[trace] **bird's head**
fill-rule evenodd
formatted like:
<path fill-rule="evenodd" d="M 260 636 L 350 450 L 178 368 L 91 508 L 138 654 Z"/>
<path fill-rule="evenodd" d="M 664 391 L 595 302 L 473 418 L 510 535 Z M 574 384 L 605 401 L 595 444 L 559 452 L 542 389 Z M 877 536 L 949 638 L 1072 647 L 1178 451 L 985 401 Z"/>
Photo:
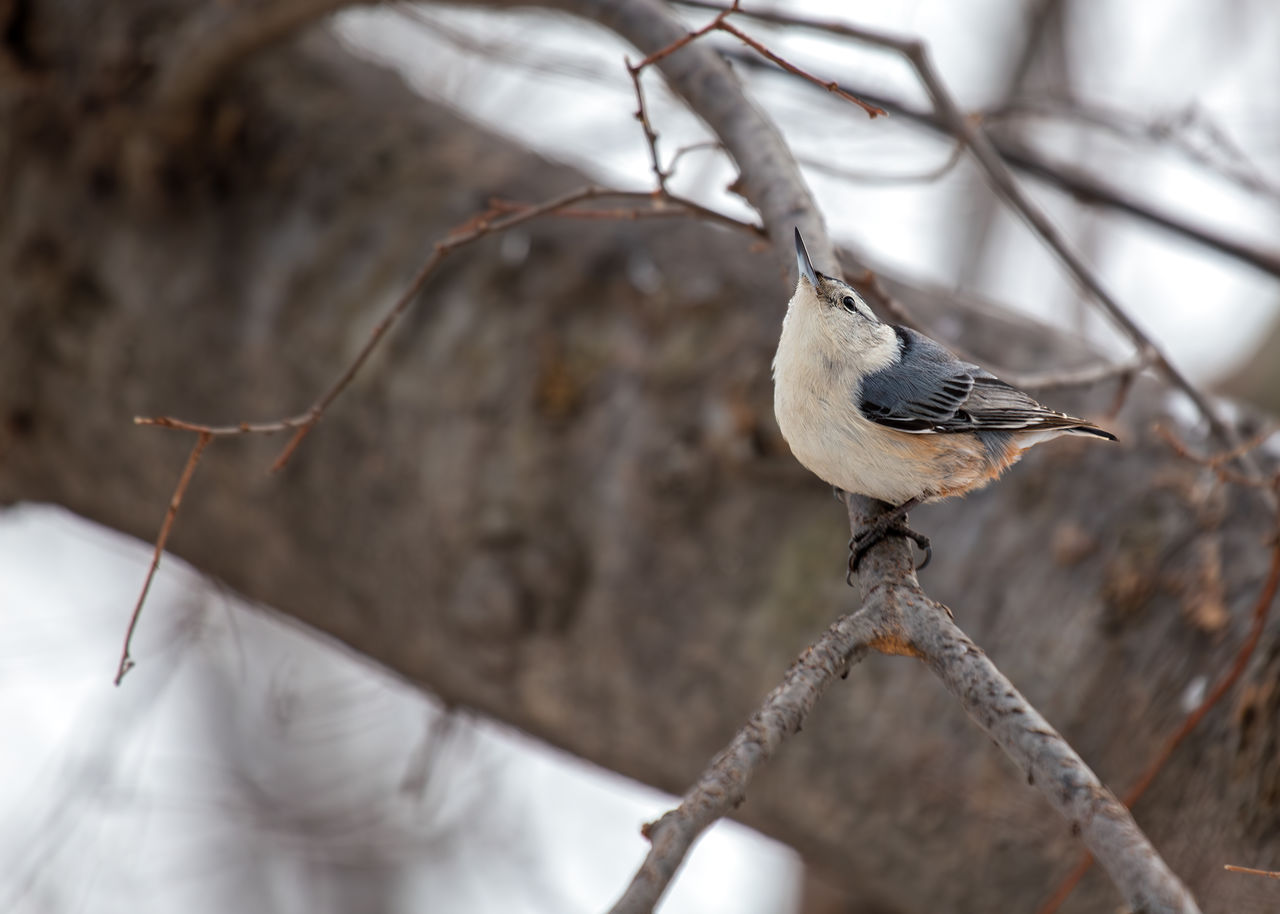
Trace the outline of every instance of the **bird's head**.
<path fill-rule="evenodd" d="M 882 348 L 891 344 L 896 346 L 895 335 L 891 326 L 880 321 L 859 294 L 850 286 L 840 279 L 822 274 L 814 269 L 798 228 L 795 237 L 799 277 L 796 290 L 789 304 L 788 321 L 801 321 L 810 335 L 817 337 L 814 342 L 832 351 L 848 353 Z"/>

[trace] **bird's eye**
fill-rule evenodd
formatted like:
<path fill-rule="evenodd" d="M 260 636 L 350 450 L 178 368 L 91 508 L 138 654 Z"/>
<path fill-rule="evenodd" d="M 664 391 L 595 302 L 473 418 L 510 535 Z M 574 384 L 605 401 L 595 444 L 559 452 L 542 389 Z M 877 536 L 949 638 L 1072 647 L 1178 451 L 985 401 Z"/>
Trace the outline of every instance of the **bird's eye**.
<path fill-rule="evenodd" d="M 845 309 L 851 313 L 855 313 L 855 299 L 851 296 L 845 296 L 842 300 L 842 304 Z"/>

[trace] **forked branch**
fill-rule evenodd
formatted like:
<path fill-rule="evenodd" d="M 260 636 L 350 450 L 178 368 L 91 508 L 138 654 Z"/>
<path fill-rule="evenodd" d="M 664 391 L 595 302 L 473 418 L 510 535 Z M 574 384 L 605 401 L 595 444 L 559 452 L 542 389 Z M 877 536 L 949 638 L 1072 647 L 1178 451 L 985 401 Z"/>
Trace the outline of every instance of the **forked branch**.
<path fill-rule="evenodd" d="M 645 914 L 653 909 L 697 835 L 718 818 L 733 813 L 754 774 L 786 737 L 797 731 L 823 691 L 868 651 L 917 657 L 933 672 L 973 719 L 1012 759 L 1100 861 L 1132 910 L 1164 914 L 1192 914 L 1199 911 L 1194 899 L 1157 853 L 1129 812 L 981 650 L 953 623 L 949 609 L 927 597 L 917 582 L 905 541 L 889 539 L 875 546 L 864 558 L 859 573 L 863 607 L 840 620 L 795 662 L 783 682 L 710 765 L 678 807 L 645 829 L 652 849 L 611 914 Z M 861 530 L 878 511 L 876 502 L 855 495 L 847 500 L 851 530 Z"/>

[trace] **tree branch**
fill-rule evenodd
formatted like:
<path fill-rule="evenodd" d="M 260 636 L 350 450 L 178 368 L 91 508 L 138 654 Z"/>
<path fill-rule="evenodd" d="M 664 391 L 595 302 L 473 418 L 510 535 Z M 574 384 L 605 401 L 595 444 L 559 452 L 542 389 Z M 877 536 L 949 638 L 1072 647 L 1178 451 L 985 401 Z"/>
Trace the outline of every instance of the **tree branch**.
<path fill-rule="evenodd" d="M 543 216 L 594 217 L 613 219 L 653 216 L 690 216 L 755 233 L 760 231 L 758 226 L 742 222 L 660 189 L 652 193 L 621 191 L 589 185 L 536 204 L 493 201 L 489 210 L 471 218 L 435 244 L 431 254 L 401 293 L 373 327 L 359 351 L 307 410 L 296 415 L 260 422 L 243 421 L 230 425 L 216 426 L 166 416 L 134 418 L 135 424 L 197 433 L 210 438 L 235 437 L 248 434 L 269 435 L 292 430 L 293 436 L 272 465 L 273 472 L 284 468 L 301 442 L 321 419 L 329 407 L 350 384 L 389 330 L 417 298 L 443 260 L 456 250 L 486 236 L 502 232 Z M 579 204 L 603 199 L 669 204 L 674 208 L 659 210 L 575 210 Z"/>
<path fill-rule="evenodd" d="M 1152 365 L 1153 357 L 1149 351 L 1141 350 L 1122 361 L 1114 363 L 1104 363 L 1069 369 L 1052 369 L 1036 373 L 1024 373 L 1001 367 L 974 354 L 956 340 L 945 340 L 956 354 L 967 361 L 985 365 L 1002 380 L 1015 386 L 1033 390 L 1090 386 L 1113 378 L 1119 380 L 1123 391 L 1138 374 Z M 900 301 L 889 294 L 877 276 L 869 270 L 864 270 L 863 275 L 853 278 L 853 284 L 872 306 L 895 321 L 927 335 L 938 336 L 934 329 L 926 325 Z M 857 256 L 847 249 L 841 249 L 842 261 L 856 262 Z"/>
<path fill-rule="evenodd" d="M 119 663 L 113 683 L 118 687 L 127 673 L 136 665 L 131 656 L 132 641 L 142 609 L 158 568 L 183 498 L 205 449 L 214 437 L 206 431 L 200 431 L 181 473 L 177 484 L 172 495 L 154 546 L 152 559 L 148 567 L 143 584 L 127 625 Z"/>
<path fill-rule="evenodd" d="M 842 617 L 795 661 L 782 680 L 724 750 L 716 756 L 692 788 L 685 794 L 679 806 L 643 829 L 652 846 L 629 886 L 612 908 L 610 914 L 642 914 L 653 909 L 697 837 L 715 821 L 728 814 L 745 800 L 746 790 L 759 767 L 770 758 L 785 738 L 799 731 L 809 713 L 837 675 L 844 676 L 882 637 L 871 613 L 861 612 Z"/>
<path fill-rule="evenodd" d="M 651 853 L 616 910 L 650 910 L 699 832 L 742 800 L 753 772 L 801 722 L 834 677 L 870 649 L 921 657 L 980 725 L 1022 766 L 1102 861 L 1124 896 L 1136 910 L 1190 913 L 1198 910 L 1190 895 L 1163 863 L 1127 812 L 989 660 L 945 615 L 950 611 L 926 597 L 917 583 L 905 543 L 892 540 L 873 549 L 861 578 L 864 609 L 833 627 L 826 639 L 807 652 L 725 752 L 719 755 L 680 806 L 646 831 L 652 843 Z M 760 211 L 765 227 L 789 264 L 789 226 L 806 224 L 817 255 L 834 263 L 834 252 L 797 166 L 773 125 L 749 103 L 724 63 L 686 32 L 654 0 L 557 0 L 557 4 L 609 25 L 650 56 L 631 72 L 655 62 L 690 106 L 710 124 L 740 168 L 743 193 Z M 935 104 L 983 164 L 997 188 L 1017 208 L 1140 344 L 1150 344 L 1012 183 L 989 147 L 981 148 L 984 137 L 968 125 L 934 72 L 923 45 L 910 41 L 897 48 L 914 63 Z M 447 250 L 442 244 L 403 297 L 383 319 L 351 366 L 314 406 L 277 463 L 283 463 L 331 400 L 341 391 Z M 859 530 L 877 507 L 870 499 L 852 495 L 847 501 L 851 526 Z M 1155 354 L 1175 382 L 1186 383 L 1159 353 Z M 662 176 L 654 150 L 653 163 L 661 192 Z M 1212 424 L 1218 421 L 1206 404 L 1198 400 Z M 209 441 L 209 432 L 201 430 L 200 447 Z M 653 132 L 646 122 L 645 131 L 652 150 Z M 216 57 L 204 70 L 218 72 Z M 712 24 L 723 26 L 724 12 Z"/>
<path fill-rule="evenodd" d="M 1035 786 L 1070 824 L 1072 830 L 1098 858 L 1132 910 L 1147 912 L 1195 912 L 1199 910 L 1192 896 L 1171 871 L 1136 824 L 1128 809 L 1106 788 L 1071 747 L 1021 695 L 991 661 L 952 621 L 950 610 L 924 595 L 911 569 L 881 546 L 874 547 L 862 561 L 873 565 L 860 576 L 863 610 L 882 615 L 899 629 L 912 654 L 919 656 L 972 718 L 1027 775 L 1028 782 Z M 878 511 L 868 512 L 865 500 L 848 500 L 850 530 L 862 530 Z"/>
<path fill-rule="evenodd" d="M 747 696 L 763 694 L 758 671 L 786 665 L 776 625 L 788 642 L 810 623 L 780 613 L 823 586 L 804 566 L 781 593 L 778 570 L 811 559 L 819 489 L 782 455 L 768 426 L 761 327 L 740 306 L 745 290 L 770 288 L 778 271 L 719 235 L 675 230 L 548 234 L 527 262 L 478 256 L 451 262 L 437 314 L 426 314 L 388 359 L 386 384 L 353 385 L 341 432 L 316 441 L 287 483 L 265 491 L 253 468 L 270 457 L 250 441 L 200 468 L 213 493 L 190 493 L 173 547 L 196 564 L 437 692 L 606 766 L 679 793 L 709 755 L 705 734 L 731 728 Z M 347 79 L 373 67 L 301 41 L 261 61 L 273 82 L 236 80 L 233 98 L 287 126 L 278 157 L 246 156 L 226 197 L 139 218 L 129 195 L 93 200 L 74 169 L 56 171 L 37 207 L 104 282 L 95 323 L 63 320 L 63 286 L 15 273 L 19 293 L 6 299 L 0 374 L 19 382 L 0 385 L 0 489 L 10 497 L 56 500 L 84 515 L 134 533 L 155 529 L 143 506 L 167 501 L 170 451 L 119 433 L 121 417 L 154 411 L 158 397 L 197 415 L 237 414 L 313 401 L 368 331 L 365 311 L 422 262 L 422 238 L 443 234 L 490 192 L 527 200 L 581 179 L 412 96 L 396 79 Z M 951 707 L 939 689 L 926 689 L 903 708 L 848 693 L 826 711 L 880 730 L 871 748 L 840 726 L 775 758 L 779 782 L 754 786 L 746 819 L 828 860 L 883 830 L 865 800 L 898 771 L 920 769 L 937 791 L 930 802 L 885 808 L 915 842 L 995 839 L 966 815 L 987 802 L 902 728 L 903 715 Z M 536 334 L 552 324 L 593 340 L 633 340 L 650 326 L 631 285 L 602 279 L 589 265 L 623 263 L 639 243 L 649 246 L 665 276 L 684 277 L 703 270 L 722 284 L 722 296 L 707 301 L 689 284 L 672 282 L 664 331 L 686 334 L 685 303 L 698 305 L 729 355 L 702 351 L 690 384 L 651 384 L 640 362 L 585 375 L 571 435 L 529 392 L 542 376 Z M 1137 435 L 1129 449 L 1083 455 L 1108 501 L 1092 511 L 1043 499 L 1050 460 L 1034 460 L 982 502 L 938 513 L 939 533 L 962 549 L 980 531 L 986 560 L 1019 566 L 1000 586 L 1056 573 L 1052 561 L 1023 542 L 1050 523 L 1080 521 L 1106 545 L 1094 560 L 1064 573 L 1086 600 L 1114 540 L 1116 514 L 1155 494 L 1141 485 L 1164 452 Z M 653 460 L 671 416 L 693 415 L 737 377 L 753 377 L 737 442 L 760 430 L 767 452 L 732 473 L 709 449 L 695 452 L 697 472 L 717 473 L 713 491 Z M 922 869 L 897 846 L 879 855 L 857 881 L 933 910 L 965 882 L 962 855 L 939 855 Z M 1173 675 L 1148 634 L 1176 630 L 1176 612 L 1156 612 L 1125 642 L 1124 663 L 1095 654 L 1071 668 L 1114 674 L 1117 689 L 1137 690 Z M 1066 834 L 1026 842 L 1024 861 L 994 861 L 1004 878 L 969 883 L 966 892 L 1026 898 Z M 302 302 L 255 330 L 259 290 L 309 290 Z M 709 541 L 728 543 L 735 565 L 685 569 L 687 551 Z M 377 213 L 374 256 L 351 240 L 367 212 L 359 205 L 332 208 L 332 192 Z M 1048 717 L 1065 719 L 1089 702 L 1077 690 L 1049 689 Z M 751 616 L 731 625 L 742 663 L 725 665 L 722 610 L 743 609 Z M 14 181 L 47 168 L 36 145 L 8 160 Z M 1077 628 L 1086 648 L 1118 643 L 1096 626 L 1095 600 Z M 1034 826 L 1031 793 L 1013 789 L 1006 821 Z M 1038 631 L 983 599 L 978 604 L 1000 630 Z M 992 577 L 974 574 L 940 564 L 938 579 L 990 589 Z M 504 306 L 484 321 L 484 339 L 458 330 L 474 326 L 476 298 Z M 275 246 L 299 212 L 315 213 L 298 243 Z M 501 492 L 483 484 L 489 464 L 519 468 Z M 998 519 L 1029 499 L 1040 505 L 1012 530 Z M 859 778 L 841 782 L 832 751 L 858 760 Z M 114 359 L 41 359 L 47 351 L 115 353 Z M 423 153 L 423 125 L 458 141 Z M 686 623 L 690 651 L 670 656 L 670 631 Z M 1208 750 L 1194 762 L 1219 774 L 1232 760 Z M 919 678 L 913 665 L 889 663 L 887 683 Z M 1011 653 L 1009 669 L 1035 668 L 1037 649 Z M 804 809 L 826 802 L 831 815 L 816 832 Z M 1140 712 L 1174 712 L 1170 688 Z M 679 675 L 652 678 L 652 661 L 661 653 Z M 477 600 L 471 581 L 499 587 L 491 605 Z M 508 302 L 516 262 L 528 297 Z M 590 569 L 586 595 L 558 587 Z M 568 539 L 561 552 L 543 551 L 549 530 Z M 119 269 L 118 243 L 138 253 L 128 270 Z M 1239 838 L 1223 858 L 1252 862 Z M 282 162 L 301 169 L 296 177 L 276 186 Z M 1052 343 L 1030 334 L 1026 344 L 1042 356 Z M 985 770 L 1004 761 L 983 751 L 974 762 Z M 621 444 L 611 429 L 621 414 L 629 429 Z M 1187 646 L 1196 659 L 1212 654 L 1199 640 Z M 687 702 L 690 676 L 706 686 Z M 679 612 L 691 599 L 708 613 Z M 5 238 L 22 241 L 22 219 Z M 1215 823 L 1235 821 L 1214 805 Z M 1186 788 L 1212 800 L 1194 778 Z M 1170 835 L 1183 853 L 1194 841 Z"/>
<path fill-rule="evenodd" d="M 845 668 L 852 657 L 867 648 L 922 657 L 969 713 L 1026 770 L 1093 851 L 1107 858 L 1106 869 L 1125 898 L 1138 910 L 1176 914 L 1199 912 L 1194 900 L 1153 849 L 1128 812 L 973 643 L 943 615 L 950 613 L 920 591 L 906 542 L 895 537 L 872 550 L 860 575 L 864 601 L 854 639 L 833 644 L 820 643 L 824 658 L 814 669 L 805 665 L 805 654 L 787 677 L 800 676 L 806 685 L 793 694 L 785 681 L 690 790 L 679 807 L 645 831 L 651 842 L 650 852 L 614 912 L 651 911 L 699 832 L 742 800 L 751 774 L 789 733 L 794 732 L 836 670 Z M 648 0 L 556 0 L 556 5 L 597 19 L 617 31 L 650 56 L 638 66 L 656 61 L 692 109 L 706 119 L 740 167 L 744 196 L 757 207 L 776 248 L 786 236 L 778 222 L 777 200 L 788 200 L 788 220 L 822 224 L 789 150 L 774 129 L 733 84 L 724 83 L 723 65 L 694 40 L 724 22 L 727 14 L 723 9 L 712 24 L 692 34 L 672 26 L 665 11 Z M 940 108 L 951 99 L 931 71 L 922 45 L 912 41 L 900 49 L 915 63 Z M 855 534 L 880 506 L 873 500 L 852 494 L 846 501 Z M 761 136 L 777 142 L 764 153 L 742 142 L 744 136 Z M 834 262 L 830 241 L 824 233 L 817 239 Z M 831 649 L 842 663 L 826 662 Z M 953 103 L 945 110 L 963 120 Z M 785 262 L 790 262 L 790 247 L 783 246 Z"/>
<path fill-rule="evenodd" d="M 775 125 L 749 99 L 726 62 L 711 48 L 690 38 L 690 33 L 663 3 L 653 0 L 547 0 L 541 3 L 506 4 L 559 9 L 597 22 L 611 29 L 648 56 L 637 68 L 652 64 L 660 68 L 671 87 L 718 137 L 740 172 L 739 191 L 757 210 L 780 263 L 792 264 L 792 227 L 800 227 L 815 261 L 835 263 L 835 249 L 798 166 Z"/>
<path fill-rule="evenodd" d="M 1132 910 L 1161 914 L 1190 914 L 1200 911 L 1193 898 L 1160 857 L 1124 805 L 1103 785 L 1078 755 L 953 621 L 950 609 L 928 598 L 920 587 L 903 540 L 888 540 L 877 545 L 864 557 L 860 573 L 862 608 L 842 618 L 799 658 L 732 742 L 714 759 L 678 807 L 644 829 L 652 849 L 610 914 L 641 914 L 652 910 L 700 832 L 739 805 L 754 774 L 785 738 L 797 732 L 823 692 L 870 650 L 920 658 L 962 705 L 968 715 L 1006 752 L 1100 861 Z M 879 511 L 871 500 L 852 495 L 846 500 L 851 531 L 861 530 Z"/>
<path fill-rule="evenodd" d="M 1111 208 L 1249 265 L 1271 276 L 1280 277 L 1280 256 L 1273 250 L 1231 237 L 1159 207 L 1068 163 L 1057 161 L 1021 142 L 988 134 L 992 146 L 1008 166 L 1065 192 L 1085 203 Z M 872 87 L 842 82 L 840 87 L 862 100 L 880 107 L 892 116 L 899 117 L 940 135 L 961 139 L 949 121 L 936 112 L 918 108 L 900 99 L 884 95 Z M 790 77 L 795 76 L 739 48 L 725 47 L 720 52 L 737 64 Z M 739 15 L 774 24 L 797 25 L 796 16 L 746 8 Z M 706 10 L 723 10 L 723 4 L 701 0 L 676 0 L 677 5 Z"/>

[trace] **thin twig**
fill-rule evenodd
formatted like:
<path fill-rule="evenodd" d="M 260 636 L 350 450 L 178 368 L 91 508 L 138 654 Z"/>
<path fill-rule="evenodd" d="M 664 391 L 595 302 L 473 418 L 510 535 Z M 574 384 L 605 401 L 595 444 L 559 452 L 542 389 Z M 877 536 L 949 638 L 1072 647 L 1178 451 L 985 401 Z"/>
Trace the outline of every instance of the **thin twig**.
<path fill-rule="evenodd" d="M 634 66 L 636 70 L 642 70 L 660 61 L 711 31 L 717 29 L 729 15 L 739 10 L 740 0 L 732 0 L 730 7 L 718 7 L 718 15 L 703 27 L 686 34 L 647 56 Z"/>
<path fill-rule="evenodd" d="M 947 345 L 963 360 L 982 365 L 1007 383 L 1029 390 L 1041 390 L 1088 386 L 1116 378 L 1124 391 L 1133 378 L 1152 365 L 1152 355 L 1141 351 L 1118 363 L 1104 363 L 1073 369 L 1062 369 L 1036 373 L 1024 373 L 991 365 L 989 361 L 979 357 L 953 341 L 948 340 Z M 872 306 L 897 322 L 923 333 L 930 334 L 931 330 L 898 299 L 889 294 L 875 273 L 868 270 L 853 279 L 853 284 Z"/>
<path fill-rule="evenodd" d="M 713 150 L 723 150 L 723 146 L 719 141 L 710 140 L 692 143 L 682 146 L 676 150 L 667 166 L 666 171 L 668 175 L 674 174 L 679 161 L 687 155 L 696 151 Z"/>
<path fill-rule="evenodd" d="M 1025 98 L 1011 101 L 981 113 L 982 122 L 989 124 L 1021 117 L 1069 121 L 1098 129 L 1123 139 L 1171 146 L 1189 161 L 1244 189 L 1280 200 L 1280 187 L 1266 178 L 1264 174 L 1209 116 L 1193 105 L 1173 115 L 1150 121 L 1144 121 L 1120 109 L 1076 98 Z M 1189 130 L 1198 126 L 1211 145 L 1210 150 L 1202 149 L 1192 141 Z M 1215 148 L 1219 155 L 1210 154 Z"/>
<path fill-rule="evenodd" d="M 1228 871 L 1261 876 L 1273 879 L 1280 879 L 1280 871 L 1271 871 L 1227 864 L 1223 868 Z"/>
<path fill-rule="evenodd" d="M 444 240 L 436 243 L 434 250 L 397 301 L 392 305 L 373 328 L 361 349 L 343 372 L 306 412 L 306 419 L 272 465 L 272 471 L 279 471 L 285 466 L 298 446 L 332 403 L 352 381 L 386 333 L 419 294 L 438 265 L 453 251 L 486 235 L 504 231 L 547 214 L 556 212 L 583 201 L 608 196 L 609 190 L 596 186 L 586 186 L 507 216 L 491 220 L 481 217 L 462 229 L 452 233 Z"/>
<path fill-rule="evenodd" d="M 993 147 L 1010 167 L 1038 181 L 1063 191 L 1081 203 L 1110 208 L 1248 265 L 1272 277 L 1280 277 L 1280 257 L 1275 250 L 1235 238 L 1133 195 L 1129 189 L 1108 183 L 1086 170 L 1056 159 L 1013 137 L 990 136 Z M 953 139 L 958 139 L 950 126 L 934 111 L 920 108 L 893 97 L 879 94 L 871 88 L 855 86 L 846 82 L 841 85 L 848 91 L 886 110 L 891 116 Z M 794 78 L 792 74 L 768 64 L 751 52 L 727 46 L 719 52 L 743 67 L 768 68 L 767 72 Z M 765 14 L 743 11 L 743 15 L 768 21 Z M 683 0 L 682 5 L 699 5 L 689 0 Z"/>
<path fill-rule="evenodd" d="M 801 229 L 814 261 L 834 262 L 834 248 L 798 165 L 776 125 L 746 96 L 742 83 L 719 52 L 694 40 L 714 29 L 717 22 L 734 11 L 734 7 L 718 8 L 712 21 L 692 33 L 662 0 L 540 0 L 540 6 L 558 9 L 606 26 L 648 56 L 636 66 L 658 65 L 672 91 L 683 99 L 719 142 L 740 173 L 733 189 L 755 208 L 780 263 L 793 264 L 793 226 Z"/>
<path fill-rule="evenodd" d="M 726 21 L 719 21 L 714 28 L 732 35 L 781 68 L 812 83 L 845 100 L 862 108 L 872 118 L 887 114 L 884 110 L 861 99 L 841 88 L 836 81 L 823 80 L 798 67 L 771 51 L 763 45 Z"/>
<path fill-rule="evenodd" d="M 436 243 L 432 253 L 399 297 L 377 322 L 357 354 L 338 376 L 307 410 L 297 415 L 269 422 L 250 423 L 244 422 L 228 426 L 212 426 L 166 417 L 134 419 L 135 423 L 191 431 L 215 437 L 234 436 L 250 433 L 269 434 L 292 429 L 295 433 L 272 465 L 273 473 L 284 467 L 300 443 L 320 419 L 331 404 L 352 381 L 385 334 L 418 295 L 438 265 L 455 249 L 494 232 L 499 232 L 535 218 L 584 201 L 607 196 L 609 192 L 596 186 L 587 186 L 556 197 L 541 204 L 525 208 L 500 218 L 493 218 L 493 213 L 481 214 L 453 231 L 443 240 Z"/>
<path fill-rule="evenodd" d="M 203 449 L 215 438 L 255 434 L 268 435 L 291 430 L 293 434 L 272 465 L 272 472 L 281 471 L 332 403 L 352 381 L 385 334 L 420 293 L 433 272 L 448 254 L 485 236 L 504 231 L 541 216 L 562 215 L 602 218 L 689 215 L 763 236 L 762 227 L 740 221 L 673 194 L 618 191 L 590 185 L 537 204 L 522 204 L 499 200 L 491 201 L 489 209 L 448 232 L 402 293 L 373 328 L 357 355 L 308 410 L 293 416 L 265 422 L 241 422 L 231 425 L 208 425 L 166 416 L 134 418 L 135 424 L 196 433 L 197 440 L 181 476 L 155 545 L 152 563 L 131 616 L 115 681 L 117 685 L 134 664 L 128 649 L 143 606 L 182 499 Z M 666 209 L 585 211 L 572 209 L 583 203 L 611 199 L 640 201 L 654 207 L 664 201 L 674 208 Z"/>
<path fill-rule="evenodd" d="M 125 675 L 136 665 L 131 656 L 131 644 L 140 616 L 141 611 L 155 576 L 165 547 L 183 498 L 202 454 L 214 436 L 201 430 L 186 462 L 171 498 L 154 547 L 152 559 L 128 624 L 114 684 L 119 687 Z"/>
<path fill-rule="evenodd" d="M 798 161 L 807 168 L 833 177 L 865 184 L 886 185 L 928 183 L 939 179 L 955 168 L 962 158 L 963 152 L 963 144 L 957 142 L 952 144 L 946 159 L 940 164 L 931 168 L 912 173 L 889 174 L 871 171 L 859 171 L 835 165 L 815 157 L 799 157 Z"/>
<path fill-rule="evenodd" d="M 1110 380 L 1117 380 L 1124 385 L 1152 364 L 1150 354 L 1139 352 L 1122 361 L 1113 363 L 1101 363 L 1074 369 L 1067 369 L 1037 373 L 1004 372 L 999 375 L 1005 382 L 1025 389 L 1035 391 L 1089 386 Z"/>
<path fill-rule="evenodd" d="M 1232 450 L 1209 456 L 1197 454 L 1176 436 L 1172 430 L 1163 424 L 1158 424 L 1155 429 L 1156 433 L 1169 445 L 1176 455 L 1210 469 L 1222 482 L 1251 487 L 1267 486 L 1280 490 L 1280 472 L 1273 474 L 1270 480 L 1261 480 L 1231 471 L 1227 465 L 1247 452 L 1255 451 L 1280 430 L 1274 426 L 1266 428 Z"/>
<path fill-rule="evenodd" d="M 642 126 L 652 170 L 656 183 L 656 189 L 660 194 L 668 191 L 666 181 L 668 174 L 662 170 L 657 146 L 658 136 L 653 128 L 646 109 L 641 81 L 641 70 L 631 64 L 629 59 L 624 58 L 625 65 L 633 85 L 637 103 L 635 116 Z"/>
<path fill-rule="evenodd" d="M 258 434 L 269 435 L 284 431 L 299 428 L 306 420 L 306 413 L 301 415 L 265 422 L 242 422 L 235 425 L 214 426 L 191 422 L 167 416 L 153 417 L 136 416 L 133 420 L 134 424 L 205 434 L 211 437 L 231 437 L 249 434 Z"/>
<path fill-rule="evenodd" d="M 548 215 L 563 218 L 627 220 L 692 215 L 702 220 L 749 233 L 758 238 L 768 238 L 761 224 L 744 221 L 712 209 L 668 190 L 658 196 L 651 192 L 629 191 L 611 191 L 606 195 L 610 199 L 628 200 L 638 203 L 651 204 L 649 208 L 614 209 L 568 207 Z M 496 212 L 519 212 L 532 204 L 494 198 L 489 204 Z"/>
<path fill-rule="evenodd" d="M 740 0 L 734 0 L 729 7 L 715 6 L 718 14 L 713 20 L 698 30 L 689 33 L 647 57 L 634 67 L 634 71 L 640 71 L 712 31 L 722 31 L 733 36 L 779 67 L 860 107 L 872 118 L 887 114 L 884 110 L 857 97 L 841 88 L 837 82 L 821 79 L 796 66 L 773 52 L 759 42 L 727 22 L 729 15 L 741 12 L 750 16 L 756 15 L 740 10 Z M 628 62 L 628 70 L 633 69 Z"/>
<path fill-rule="evenodd" d="M 242 422 L 231 425 L 210 425 L 169 417 L 135 417 L 136 424 L 193 432 L 214 437 L 230 437 L 248 434 L 271 434 L 292 430 L 293 436 L 271 467 L 273 472 L 282 470 L 303 439 L 319 421 L 331 404 L 353 380 L 385 334 L 419 294 L 436 268 L 452 252 L 485 236 L 504 231 L 539 217 L 552 215 L 619 219 L 655 215 L 692 215 L 705 220 L 762 235 L 761 227 L 733 218 L 676 195 L 664 194 L 661 198 L 678 208 L 670 210 L 577 210 L 573 207 L 585 202 L 613 199 L 655 202 L 653 193 L 618 191 L 596 186 L 587 186 L 537 204 L 493 200 L 490 209 L 453 230 L 435 245 L 432 253 L 401 294 L 372 329 L 358 353 L 341 373 L 307 410 L 292 416 L 264 422 Z"/>

